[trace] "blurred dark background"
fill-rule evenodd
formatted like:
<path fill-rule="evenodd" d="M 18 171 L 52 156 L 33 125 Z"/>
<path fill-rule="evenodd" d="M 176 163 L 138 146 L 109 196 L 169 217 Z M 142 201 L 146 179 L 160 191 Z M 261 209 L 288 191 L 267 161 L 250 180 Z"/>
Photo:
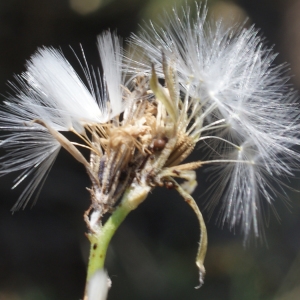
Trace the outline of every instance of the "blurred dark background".
<path fill-rule="evenodd" d="M 156 189 L 148 199 L 135 211 L 131 213 L 113 238 L 108 254 L 106 267 L 113 283 L 108 299 L 172 299 L 176 300 L 189 299 L 237 300 L 270 299 L 284 300 L 300 299 L 300 216 L 299 193 L 289 192 L 291 203 L 290 210 L 277 200 L 276 207 L 280 216 L 280 222 L 271 214 L 268 228 L 266 228 L 266 243 L 252 242 L 248 247 L 243 247 L 243 239 L 237 228 L 236 233 L 216 227 L 213 217 L 207 224 L 209 240 L 208 255 L 205 263 L 207 274 L 204 286 L 199 290 L 193 289 L 198 283 L 197 269 L 194 263 L 199 235 L 199 231 L 196 218 L 190 209 L 175 192 Z M 25 210 L 12 215 L 10 210 L 22 189 L 10 190 L 15 174 L 0 179 L 0 300 L 66 300 L 81 299 L 84 289 L 89 245 L 85 235 L 85 225 L 82 214 L 89 207 L 88 178 L 83 167 L 62 150 L 48 178 L 37 203 L 32 209 L 28 206 Z M 130 33 L 139 31 L 138 24 L 150 18 L 155 21 L 164 9 L 169 11 L 175 4 L 178 8 L 187 1 L 153 0 L 0 0 L 0 93 L 5 96 L 9 89 L 5 83 L 13 79 L 13 75 L 23 71 L 25 62 L 38 47 L 45 46 L 60 47 L 71 62 L 75 60 L 69 45 L 79 54 L 79 42 L 83 45 L 89 63 L 96 65 L 98 60 L 95 44 L 97 34 L 106 29 L 116 30 L 125 40 Z M 297 89 L 300 85 L 300 0 L 246 0 L 226 1 L 208 0 L 210 14 L 222 19 L 228 25 L 248 19 L 247 24 L 255 23 L 260 32 L 279 54 L 277 62 L 287 61 L 291 67 L 292 81 Z M 200 207 L 204 206 L 205 196 L 200 196 L 207 185 L 205 174 L 200 169 L 198 173 L 199 187 L 194 195 Z M 300 189 L 299 180 L 289 183 L 296 189 Z M 208 222 L 208 214 L 204 212 L 204 217 Z"/>

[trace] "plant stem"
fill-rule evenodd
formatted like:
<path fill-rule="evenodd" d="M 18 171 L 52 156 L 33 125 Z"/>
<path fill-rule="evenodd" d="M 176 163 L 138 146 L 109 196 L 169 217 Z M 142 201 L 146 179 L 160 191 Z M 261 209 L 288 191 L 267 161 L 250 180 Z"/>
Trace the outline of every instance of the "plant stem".
<path fill-rule="evenodd" d="M 128 188 L 124 194 L 120 204 L 116 208 L 110 217 L 102 227 L 98 226 L 98 231 L 97 229 L 94 233 L 90 233 L 87 235 L 89 239 L 91 244 L 89 260 L 87 274 L 87 278 L 85 295 L 84 299 L 93 300 L 86 297 L 89 293 L 88 288 L 88 284 L 93 276 L 98 270 L 103 270 L 108 246 L 113 236 L 117 229 L 124 220 L 130 211 L 134 210 L 140 203 L 144 201 L 150 190 L 148 186 L 143 187 L 139 185 L 132 185 L 132 187 Z"/>
<path fill-rule="evenodd" d="M 130 210 L 125 206 L 120 204 L 113 213 L 102 228 L 95 234 L 89 234 L 88 236 L 91 243 L 90 253 L 89 260 L 87 275 L 87 280 L 89 280 L 94 273 L 99 269 L 103 269 L 104 265 L 107 249 L 112 237 L 119 226 L 123 221 L 131 210 Z"/>

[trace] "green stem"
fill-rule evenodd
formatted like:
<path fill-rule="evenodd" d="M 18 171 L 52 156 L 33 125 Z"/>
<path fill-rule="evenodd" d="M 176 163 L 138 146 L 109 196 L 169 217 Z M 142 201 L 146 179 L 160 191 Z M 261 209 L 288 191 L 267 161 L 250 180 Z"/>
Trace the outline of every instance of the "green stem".
<path fill-rule="evenodd" d="M 89 260 L 87 275 L 87 282 L 91 277 L 98 269 L 103 269 L 104 265 L 107 249 L 112 237 L 117 229 L 124 220 L 128 214 L 131 210 L 126 206 L 120 204 L 113 213 L 102 228 L 101 228 L 99 233 L 93 234 L 89 234 L 89 239 L 91 243 L 90 253 Z"/>
<path fill-rule="evenodd" d="M 103 227 L 98 227 L 95 233 L 88 234 L 88 237 L 91 243 L 90 255 L 87 273 L 87 277 L 86 294 L 89 281 L 97 271 L 103 269 L 108 246 L 113 236 L 117 229 L 124 220 L 130 211 L 134 210 L 140 203 L 144 201 L 148 194 L 151 189 L 149 186 L 141 186 L 136 184 L 132 184 L 132 186 L 126 190 L 121 201 Z"/>

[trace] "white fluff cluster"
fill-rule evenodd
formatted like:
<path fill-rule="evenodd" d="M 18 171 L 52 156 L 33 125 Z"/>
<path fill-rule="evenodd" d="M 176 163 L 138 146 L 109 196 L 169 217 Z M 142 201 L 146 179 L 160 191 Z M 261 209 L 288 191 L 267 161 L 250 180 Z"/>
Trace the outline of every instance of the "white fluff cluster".
<path fill-rule="evenodd" d="M 23 170 L 22 174 L 16 179 L 15 187 L 31 174 L 29 183 L 19 198 L 13 210 L 24 207 L 32 196 L 38 186 L 44 182 L 58 153 L 61 146 L 57 140 L 51 135 L 45 127 L 33 121 L 38 120 L 57 131 L 66 131 L 75 130 L 80 133 L 84 131 L 83 126 L 90 123 L 104 123 L 119 114 L 124 110 L 122 83 L 122 50 L 118 37 L 108 32 L 98 37 L 98 47 L 102 65 L 103 79 L 100 75 L 100 71 L 89 68 L 84 58 L 83 70 L 87 81 L 86 86 L 60 51 L 52 48 L 43 48 L 38 50 L 27 63 L 27 71 L 17 77 L 17 84 L 11 84 L 16 93 L 16 95 L 5 101 L 0 112 L 0 130 L 9 132 L 1 142 L 0 146 L 9 152 L 0 159 L 0 176 L 16 171 Z"/>
<path fill-rule="evenodd" d="M 208 206 L 215 207 L 221 200 L 221 211 L 219 217 L 222 224 L 228 223 L 230 228 L 240 223 L 246 238 L 252 230 L 257 237 L 262 229 L 259 225 L 262 214 L 263 198 L 271 205 L 279 193 L 285 193 L 279 185 L 274 186 L 274 182 L 279 183 L 278 176 L 292 176 L 294 168 L 299 165 L 300 155 L 291 148 L 299 142 L 299 111 L 294 94 L 286 83 L 285 66 L 274 66 L 273 62 L 276 56 L 270 49 L 266 48 L 254 27 L 242 29 L 238 26 L 228 29 L 224 28 L 221 22 L 214 22 L 207 20 L 207 11 L 205 7 L 203 9 L 197 8 L 197 17 L 192 20 L 189 8 L 181 10 L 181 15 L 175 10 L 173 16 L 165 15 L 163 23 L 157 26 L 152 24 L 138 35 L 132 35 L 130 41 L 133 54 L 139 53 L 141 60 L 129 59 L 132 72 L 148 74 L 152 71 L 149 67 L 151 61 L 163 79 L 162 51 L 176 71 L 182 93 L 189 98 L 191 103 L 200 102 L 201 112 L 195 119 L 197 129 L 201 134 L 199 141 L 204 153 L 210 152 L 206 160 L 214 164 L 210 169 L 213 173 L 210 177 L 213 182 L 209 192 Z"/>
<path fill-rule="evenodd" d="M 190 17 L 190 12 L 188 8 L 182 10 L 182 18 L 175 10 L 172 16 L 165 16 L 163 25 L 157 27 L 152 24 L 139 35 L 131 35 L 130 44 L 132 51 L 141 55 L 141 60 L 126 59 L 128 63 L 124 66 L 122 49 L 118 37 L 107 32 L 98 38 L 98 44 L 103 74 L 97 69 L 89 68 L 85 60 L 82 67 L 88 84 L 84 83 L 60 51 L 50 48 L 39 49 L 27 64 L 27 71 L 17 78 L 19 83 L 13 86 L 17 95 L 5 101 L 0 112 L 0 129 L 8 132 L 0 145 L 9 152 L 0 158 L 0 176 L 19 170 L 24 171 L 16 180 L 15 187 L 30 175 L 31 179 L 14 208 L 24 207 L 39 185 L 43 183 L 61 147 L 58 142 L 38 120 L 57 131 L 74 131 L 84 134 L 84 127 L 89 124 L 104 124 L 125 110 L 124 94 L 127 85 L 124 79 L 124 70 L 130 69 L 134 77 L 142 73 L 151 76 L 151 62 L 159 76 L 163 78 L 163 56 L 176 72 L 178 83 L 185 100 L 182 102 L 188 112 L 186 133 L 192 138 L 198 141 L 208 155 L 203 163 L 211 163 L 212 181 L 208 203 L 213 208 L 221 201 L 220 221 L 232 227 L 240 223 L 246 238 L 252 230 L 257 237 L 260 233 L 260 222 L 264 198 L 271 205 L 279 193 L 285 193 L 279 184 L 275 189 L 273 182 L 279 182 L 281 176 L 292 176 L 294 170 L 299 164 L 300 155 L 293 150 L 293 146 L 299 144 L 299 110 L 293 93 L 286 83 L 285 66 L 274 67 L 273 62 L 276 56 L 272 51 L 264 46 L 262 40 L 255 29 L 223 28 L 222 22 L 211 22 L 207 20 L 207 10 L 198 8 L 195 20 Z"/>

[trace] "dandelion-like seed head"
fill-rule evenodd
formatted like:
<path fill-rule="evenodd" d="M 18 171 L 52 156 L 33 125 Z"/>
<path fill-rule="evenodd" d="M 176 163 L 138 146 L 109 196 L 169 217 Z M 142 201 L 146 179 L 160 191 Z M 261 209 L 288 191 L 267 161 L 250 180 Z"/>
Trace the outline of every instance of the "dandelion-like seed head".
<path fill-rule="evenodd" d="M 299 118 L 298 105 L 295 94 L 287 83 L 286 69 L 285 65 L 275 66 L 273 62 L 276 56 L 271 49 L 267 49 L 254 27 L 242 29 L 238 26 L 224 28 L 221 22 L 207 20 L 207 8 L 197 8 L 196 19 L 191 20 L 189 8 L 185 8 L 181 11 L 174 10 L 174 15 L 164 15 L 165 22 L 157 26 L 152 24 L 138 35 L 132 35 L 133 53 L 142 52 L 142 60 L 131 59 L 131 72 L 151 73 L 147 61 L 154 61 L 160 77 L 164 79 L 161 51 L 165 53 L 168 61 L 176 61 L 176 68 L 180 91 L 189 98 L 189 102 L 199 107 L 195 119 L 197 136 L 197 140 L 205 153 L 209 152 L 205 163 L 211 162 L 212 182 L 207 199 L 207 207 L 214 208 L 220 203 L 221 211 L 219 218 L 222 224 L 228 223 L 231 229 L 239 222 L 247 240 L 252 231 L 257 237 L 262 235 L 261 201 L 265 198 L 269 204 L 273 203 L 278 194 L 284 194 L 280 183 L 276 188 L 272 182 L 274 178 L 291 176 L 299 164 L 299 155 L 292 146 L 299 143 L 297 125 Z"/>
<path fill-rule="evenodd" d="M 131 210 L 136 208 L 156 185 L 176 189 L 196 213 L 201 231 L 200 243 L 196 261 L 200 274 L 200 286 L 205 272 L 203 264 L 207 242 L 206 230 L 202 215 L 191 195 L 197 185 L 195 169 L 208 163 L 211 182 L 207 195 L 207 207 L 214 208 L 220 205 L 219 222 L 233 228 L 240 223 L 246 240 L 252 231 L 257 236 L 261 235 L 262 204 L 263 199 L 271 205 L 283 189 L 280 185 L 275 189 L 273 185 L 274 180 L 280 183 L 280 177 L 291 176 L 299 164 L 299 155 L 292 147 L 298 143 L 299 113 L 295 97 L 286 83 L 285 66 L 272 66 L 276 55 L 266 48 L 254 28 L 242 29 L 238 27 L 224 29 L 221 22 L 213 23 L 207 20 L 207 10 L 198 8 L 195 20 L 191 20 L 189 8 L 183 9 L 182 18 L 175 9 L 173 16 L 166 16 L 167 24 L 157 27 L 153 24 L 139 35 L 132 35 L 129 45 L 133 53 L 139 53 L 139 60 L 123 53 L 119 38 L 107 31 L 97 39 L 102 68 L 101 72 L 88 66 L 84 56 L 81 64 L 87 83 L 83 82 L 61 52 L 52 48 L 42 48 L 27 62 L 27 71 L 17 77 L 17 85 L 11 83 L 17 95 L 7 99 L 0 113 L 0 127 L 8 133 L 0 145 L 9 151 L 1 160 L 0 174 L 6 174 L 20 169 L 24 172 L 18 177 L 14 186 L 18 185 L 31 174 L 32 178 L 13 209 L 24 207 L 37 189 L 42 185 L 61 147 L 68 151 L 74 158 L 84 165 L 91 180 L 91 206 L 85 214 L 91 241 L 102 232 L 102 216 L 114 210 L 122 198 L 120 206 L 125 205 Z M 206 155 L 200 161 L 189 163 L 183 162 L 194 149 L 197 143 Z M 81 139 L 80 144 L 69 140 L 63 135 L 63 131 L 71 131 Z M 87 148 L 91 151 L 89 161 L 81 154 L 81 148 Z M 185 180 L 183 184 L 178 184 L 176 178 Z"/>

